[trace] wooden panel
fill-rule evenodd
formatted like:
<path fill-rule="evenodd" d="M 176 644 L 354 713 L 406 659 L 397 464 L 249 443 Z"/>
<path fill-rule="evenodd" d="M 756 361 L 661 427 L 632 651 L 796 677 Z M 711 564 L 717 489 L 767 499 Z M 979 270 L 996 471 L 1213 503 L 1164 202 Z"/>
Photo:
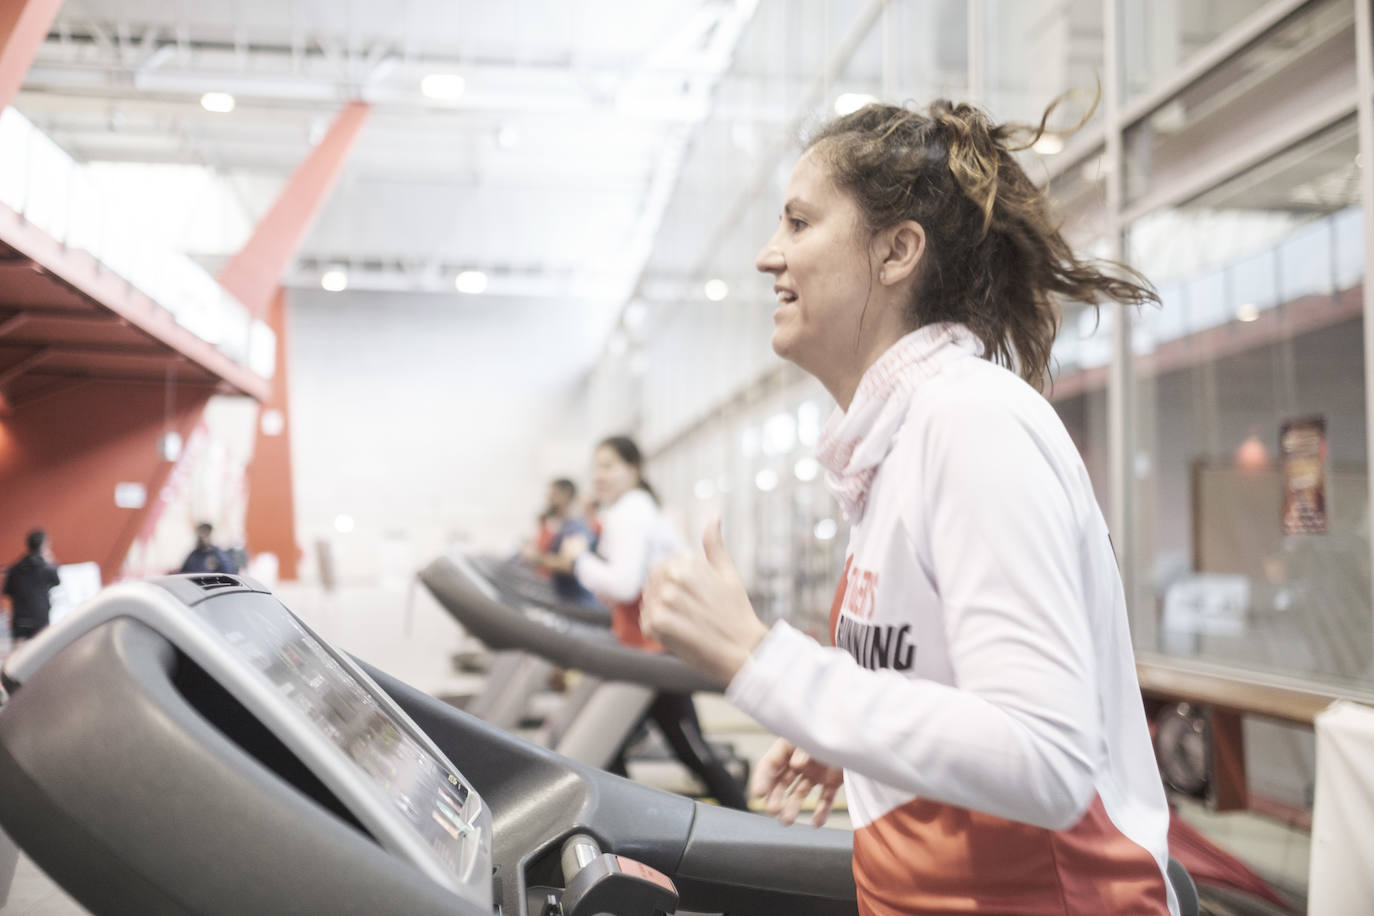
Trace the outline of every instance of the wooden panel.
<path fill-rule="evenodd" d="M 1160 656 L 1142 654 L 1137 660 L 1137 672 L 1142 694 L 1148 699 L 1199 703 L 1219 709 L 1311 727 L 1314 717 L 1338 698 L 1368 704 L 1374 701 L 1374 694 L 1358 691 L 1339 691 L 1334 689 L 1262 679 L 1242 672 L 1222 671 L 1216 668 Z"/>

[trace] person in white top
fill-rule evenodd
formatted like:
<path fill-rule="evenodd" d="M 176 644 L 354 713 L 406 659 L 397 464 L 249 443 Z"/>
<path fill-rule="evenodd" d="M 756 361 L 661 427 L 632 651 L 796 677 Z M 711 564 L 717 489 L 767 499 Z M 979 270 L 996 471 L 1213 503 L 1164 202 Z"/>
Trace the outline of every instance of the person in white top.
<path fill-rule="evenodd" d="M 757 268 L 775 277 L 774 350 L 820 379 L 839 405 L 822 433 L 818 456 L 851 526 L 845 569 L 831 611 L 831 647 L 822 647 L 781 621 L 767 629 L 755 614 L 715 524 L 704 535 L 705 557 L 674 557 L 655 569 L 644 594 L 642 624 L 647 634 L 727 687 L 728 698 L 782 737 L 757 768 L 753 788 L 788 822 L 816 789 L 818 824 L 843 783 L 854 828 L 854 871 L 861 913 L 1178 914 L 1178 904 L 1166 876 L 1168 809 L 1152 753 L 1133 661 L 1124 596 L 1108 532 L 1081 459 L 1055 411 L 1040 393 L 1059 322 L 1056 297 L 1084 303 L 1158 301 L 1144 277 L 1077 258 L 1058 232 L 1047 202 L 1013 157 L 1046 129 L 996 125 L 974 106 L 938 101 L 922 112 L 873 103 L 822 128 L 792 172 L 779 228 L 758 256 Z"/>
<path fill-rule="evenodd" d="M 640 628 L 640 597 L 651 568 L 666 557 L 683 552 L 682 541 L 659 507 L 658 498 L 643 476 L 643 456 L 637 444 L 627 436 L 610 436 L 599 444 L 593 456 L 593 491 L 603 510 L 600 515 L 601 530 L 595 553 L 583 538 L 566 538 L 560 555 L 580 584 L 598 596 L 612 610 L 612 630 L 623 644 L 653 652 L 663 652 L 663 646 L 645 637 Z M 680 760 L 699 776 L 712 796 L 723 805 L 744 809 L 749 805 L 743 787 L 733 778 L 703 737 L 691 694 L 659 693 L 647 713 L 656 722 Z"/>

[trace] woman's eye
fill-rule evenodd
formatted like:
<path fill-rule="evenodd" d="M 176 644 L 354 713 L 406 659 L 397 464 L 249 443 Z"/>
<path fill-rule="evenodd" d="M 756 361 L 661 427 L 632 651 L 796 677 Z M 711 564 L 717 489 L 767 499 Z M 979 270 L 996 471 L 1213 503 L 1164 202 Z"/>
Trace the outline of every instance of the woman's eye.
<path fill-rule="evenodd" d="M 799 231 L 804 228 L 806 224 L 802 220 L 795 218 L 789 218 L 789 222 L 794 231 Z"/>

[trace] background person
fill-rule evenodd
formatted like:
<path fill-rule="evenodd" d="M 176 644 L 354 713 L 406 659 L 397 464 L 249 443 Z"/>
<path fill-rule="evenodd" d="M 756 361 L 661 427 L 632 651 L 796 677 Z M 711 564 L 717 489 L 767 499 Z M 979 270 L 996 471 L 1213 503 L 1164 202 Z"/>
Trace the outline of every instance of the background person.
<path fill-rule="evenodd" d="M 546 508 L 540 517 L 540 527 L 536 538 L 522 553 L 523 558 L 549 575 L 556 594 L 564 600 L 586 603 L 595 601 L 594 595 L 581 585 L 559 557 L 564 541 L 570 538 L 579 538 L 588 545 L 595 547 L 596 537 L 590 524 L 576 512 L 577 487 L 571 479 L 559 478 L 549 483 Z"/>
<path fill-rule="evenodd" d="M 50 590 L 60 584 L 50 541 L 43 529 L 33 529 L 25 537 L 26 554 L 7 570 L 2 593 L 10 599 L 11 609 L 10 626 L 12 642 L 16 645 L 36 635 L 49 625 L 51 607 Z"/>
<path fill-rule="evenodd" d="M 684 545 L 660 508 L 656 495 L 643 476 L 643 457 L 636 443 L 627 436 L 612 436 L 602 441 L 595 450 L 593 462 L 593 487 L 599 507 L 600 537 L 594 553 L 585 538 L 569 538 L 560 549 L 564 567 L 571 570 L 581 584 L 603 600 L 612 609 L 612 630 L 622 643 L 649 651 L 662 651 L 662 646 L 644 636 L 640 626 L 640 598 L 651 567 L 662 559 L 682 551 Z M 661 729 L 680 760 L 700 777 L 714 797 L 723 805 L 744 809 L 748 800 L 742 788 L 705 744 L 690 694 L 660 693 L 648 712 Z"/>
<path fill-rule="evenodd" d="M 226 551 L 214 545 L 212 541 L 213 527 L 209 522 L 202 522 L 196 526 L 196 545 L 186 558 L 179 571 L 183 573 L 221 573 L 234 574 L 238 572 L 238 566 L 233 557 Z"/>

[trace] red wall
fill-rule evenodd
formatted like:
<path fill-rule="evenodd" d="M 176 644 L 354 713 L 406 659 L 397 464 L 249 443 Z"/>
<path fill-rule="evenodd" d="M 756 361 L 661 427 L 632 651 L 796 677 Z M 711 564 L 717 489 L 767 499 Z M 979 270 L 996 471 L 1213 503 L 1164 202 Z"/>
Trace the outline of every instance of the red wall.
<path fill-rule="evenodd" d="M 92 382 L 32 403 L 0 418 L 0 565 L 7 565 L 22 555 L 24 533 L 37 526 L 49 531 L 56 556 L 61 563 L 97 561 L 104 581 L 111 582 L 120 570 L 129 549 L 174 464 L 159 457 L 158 440 L 167 428 L 166 393 L 163 384 Z M 186 440 L 212 392 L 178 385 L 170 425 Z M 144 509 L 117 508 L 114 503 L 115 484 L 136 481 L 145 484 L 148 499 Z"/>

